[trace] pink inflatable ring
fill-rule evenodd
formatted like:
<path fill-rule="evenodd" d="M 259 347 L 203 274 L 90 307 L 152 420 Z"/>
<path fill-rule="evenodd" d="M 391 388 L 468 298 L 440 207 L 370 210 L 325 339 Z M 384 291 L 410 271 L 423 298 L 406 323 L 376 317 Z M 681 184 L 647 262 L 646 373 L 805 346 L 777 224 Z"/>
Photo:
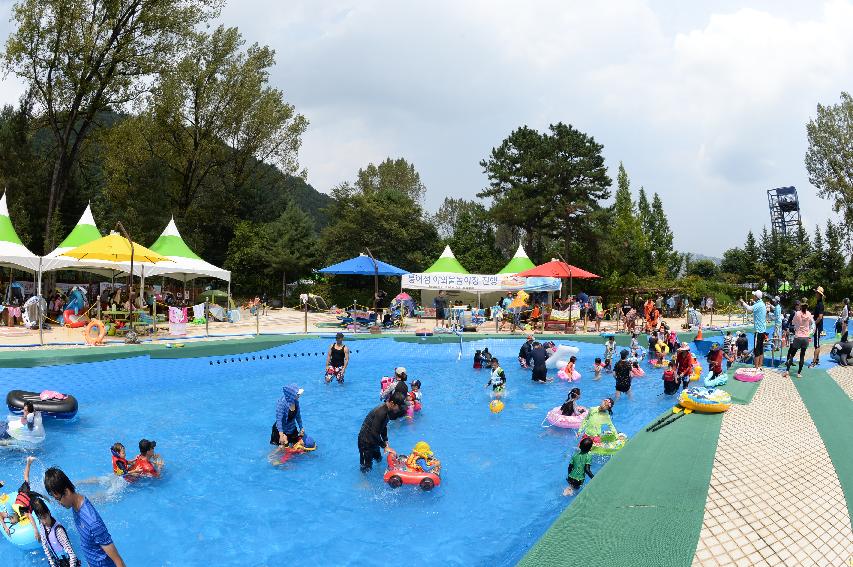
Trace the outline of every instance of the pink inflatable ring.
<path fill-rule="evenodd" d="M 577 416 L 566 416 L 562 414 L 559 406 L 549 411 L 546 416 L 546 421 L 552 425 L 558 427 L 575 429 L 579 428 L 582 422 L 587 415 L 588 411 L 585 407 Z"/>
<path fill-rule="evenodd" d="M 734 376 L 735 379 L 740 381 L 747 382 L 757 382 L 763 379 L 764 375 L 763 371 L 759 369 L 753 368 L 740 368 L 735 371 Z"/>

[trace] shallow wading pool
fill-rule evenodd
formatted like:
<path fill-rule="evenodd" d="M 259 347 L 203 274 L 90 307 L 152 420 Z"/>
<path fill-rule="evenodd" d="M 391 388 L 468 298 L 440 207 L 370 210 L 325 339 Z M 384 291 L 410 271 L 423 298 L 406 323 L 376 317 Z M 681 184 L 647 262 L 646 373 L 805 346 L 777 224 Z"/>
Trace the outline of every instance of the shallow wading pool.
<path fill-rule="evenodd" d="M 349 342 L 353 353 L 345 385 L 323 383 L 324 356 L 331 339 L 304 340 L 253 354 L 177 360 L 134 359 L 6 371 L 6 389 L 52 389 L 73 393 L 81 403 L 78 419 L 69 423 L 46 420 L 47 440 L 34 452 L 33 489 L 41 491 L 44 468 L 56 464 L 76 482 L 97 477 L 96 482 L 77 487 L 94 501 L 128 565 L 316 565 L 414 563 L 511 565 L 517 562 L 572 500 L 562 496 L 569 457 L 576 443 L 573 431 L 541 427 L 546 411 L 562 403 L 572 385 L 582 388 L 582 404 L 590 407 L 614 392 L 612 374 L 594 383 L 591 363 L 604 352 L 601 345 L 578 343 L 580 382 L 535 384 L 515 360 L 522 339 L 467 342 L 460 344 L 422 344 L 380 339 Z M 400 420 L 389 425 L 390 446 L 405 454 L 420 440 L 428 441 L 442 462 L 442 485 L 428 494 L 407 485 L 395 490 L 382 483 L 383 462 L 367 475 L 359 473 L 356 437 L 363 418 L 378 403 L 379 379 L 398 365 L 407 367 L 409 378 L 423 381 L 423 411 L 412 421 Z M 297 456 L 280 468 L 267 463 L 269 434 L 282 385 L 293 382 L 306 389 L 301 401 L 305 429 L 319 443 L 317 452 Z M 634 380 L 634 401 L 623 399 L 614 407 L 614 423 L 631 437 L 675 401 L 661 395 L 661 371 L 642 363 L 648 376 Z M 110 445 L 122 440 L 134 457 L 139 438 L 154 439 L 167 464 L 165 478 L 129 486 L 111 475 Z M 506 408 L 500 415 L 489 413 L 486 370 L 472 370 L 473 350 L 485 347 L 500 358 L 509 380 Z M 13 490 L 20 482 L 25 452 L 7 448 L 0 453 L 0 476 Z M 26 554 L 0 539 L 0 565 L 46 565 L 41 552 Z M 52 503 L 57 516 L 69 529 L 73 543 L 79 544 L 69 512 Z"/>

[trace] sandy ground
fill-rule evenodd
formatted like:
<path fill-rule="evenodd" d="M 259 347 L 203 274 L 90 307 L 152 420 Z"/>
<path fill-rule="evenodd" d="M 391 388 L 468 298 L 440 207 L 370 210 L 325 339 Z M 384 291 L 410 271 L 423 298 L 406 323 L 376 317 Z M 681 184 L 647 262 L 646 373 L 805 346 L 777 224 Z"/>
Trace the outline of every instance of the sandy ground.
<path fill-rule="evenodd" d="M 187 325 L 187 335 L 179 338 L 183 341 L 216 340 L 251 336 L 257 334 L 302 333 L 306 331 L 310 333 L 335 333 L 337 328 L 323 325 L 337 322 L 336 316 L 328 313 L 307 313 L 307 324 L 304 312 L 286 308 L 275 310 L 269 310 L 256 318 L 245 313 L 243 320 L 235 324 L 211 322 L 208 327 Z M 81 329 L 62 328 L 55 325 L 44 331 L 44 346 L 40 346 L 39 332 L 17 327 L 0 327 L 0 346 L 5 350 L 44 348 L 73 348 L 84 344 Z M 400 333 L 413 333 L 418 329 L 431 329 L 436 325 L 434 320 L 406 319 L 404 327 L 385 332 Z M 165 324 L 161 324 L 157 334 L 141 338 L 157 341 L 175 339 L 169 335 Z M 495 333 L 496 327 L 494 321 L 488 321 L 479 327 L 480 332 Z M 616 330 L 615 322 L 603 321 L 600 332 L 611 332 Z M 673 319 L 664 319 L 671 327 L 679 329 L 684 322 L 683 318 Z M 727 324 L 730 318 L 717 315 L 712 319 L 715 325 Z M 120 338 L 107 337 L 110 345 L 124 344 Z M 705 315 L 703 325 L 708 326 L 712 324 L 711 316 Z M 588 323 L 588 333 L 595 333 L 594 324 Z M 526 331 L 516 329 L 515 335 L 524 335 Z M 501 333 L 510 335 L 508 324 Z M 731 318 L 731 324 L 740 323 L 739 318 Z M 578 325 L 578 331 L 582 333 L 582 325 Z M 347 334 L 354 331 L 343 329 Z"/>

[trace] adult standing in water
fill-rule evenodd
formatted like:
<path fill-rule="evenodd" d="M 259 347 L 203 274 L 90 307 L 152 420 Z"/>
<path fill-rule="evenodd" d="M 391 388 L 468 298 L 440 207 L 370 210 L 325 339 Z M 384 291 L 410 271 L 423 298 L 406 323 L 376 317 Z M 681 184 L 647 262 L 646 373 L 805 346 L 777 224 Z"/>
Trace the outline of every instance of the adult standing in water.
<path fill-rule="evenodd" d="M 387 425 L 390 420 L 398 418 L 405 414 L 403 409 L 406 401 L 400 393 L 394 393 L 388 400 L 371 410 L 364 420 L 358 435 L 358 447 L 360 459 L 360 468 L 363 473 L 370 471 L 374 461 L 379 462 L 381 458 L 381 452 L 382 448 L 387 452 L 393 451 L 388 442 Z"/>
<path fill-rule="evenodd" d="M 814 318 L 815 326 L 815 331 L 813 340 L 814 350 L 813 360 L 809 366 L 809 368 L 815 367 L 819 364 L 820 346 L 820 338 L 823 331 L 823 322 L 825 310 L 824 305 L 824 291 L 822 287 L 818 286 L 815 291 L 816 293 L 816 303 L 812 314 Z"/>
<path fill-rule="evenodd" d="M 536 340 L 533 345 L 530 355 L 533 367 L 532 370 L 532 380 L 536 382 L 546 382 L 547 372 L 546 362 L 548 355 L 542 344 Z"/>
<path fill-rule="evenodd" d="M 443 324 L 446 315 L 445 311 L 447 306 L 447 300 L 445 296 L 445 292 L 442 290 L 440 290 L 438 295 L 434 298 L 433 302 L 433 306 L 435 310 L 435 318 L 436 326 L 444 325 Z"/>
<path fill-rule="evenodd" d="M 325 380 L 327 384 L 335 377 L 339 383 L 344 383 L 344 375 L 349 362 L 350 352 L 349 348 L 343 344 L 344 337 L 343 333 L 339 332 L 336 335 L 336 341 L 331 345 L 327 354 L 326 365 L 326 373 Z"/>

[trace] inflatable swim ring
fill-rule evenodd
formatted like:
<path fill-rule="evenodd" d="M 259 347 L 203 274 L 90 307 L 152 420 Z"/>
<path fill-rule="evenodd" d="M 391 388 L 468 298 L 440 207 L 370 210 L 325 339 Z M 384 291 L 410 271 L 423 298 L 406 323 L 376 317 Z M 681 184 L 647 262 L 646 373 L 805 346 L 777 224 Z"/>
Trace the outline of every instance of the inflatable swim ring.
<path fill-rule="evenodd" d="M 713 372 L 709 372 L 703 381 L 705 388 L 714 388 L 718 386 L 724 385 L 728 382 L 728 377 L 726 373 L 721 373 L 715 380 L 713 377 Z"/>
<path fill-rule="evenodd" d="M 731 397 L 729 393 L 719 389 L 708 389 L 701 387 L 692 387 L 681 392 L 679 399 L 679 405 L 685 408 L 701 413 L 720 413 L 728 410 L 732 406 Z"/>
<path fill-rule="evenodd" d="M 738 368 L 734 374 L 734 379 L 745 382 L 757 382 L 763 379 L 764 375 L 763 371 L 759 369 L 753 368 Z"/>
<path fill-rule="evenodd" d="M 78 328 L 82 327 L 86 324 L 86 320 L 83 319 L 83 316 L 77 317 L 73 310 L 69 309 L 63 311 L 63 315 L 64 326 L 71 328 Z"/>
<path fill-rule="evenodd" d="M 665 357 L 668 353 L 669 355 L 670 350 L 669 346 L 665 343 L 658 341 L 655 345 L 655 351 L 660 354 L 663 354 Z"/>
<path fill-rule="evenodd" d="M 593 446 L 590 451 L 592 453 L 598 455 L 611 455 L 617 452 L 623 448 L 627 441 L 627 436 L 622 433 L 618 433 L 608 432 L 599 437 L 593 437 Z"/>
<path fill-rule="evenodd" d="M 30 309 L 41 301 L 41 308 L 43 315 L 47 310 L 47 305 L 44 299 L 39 296 L 32 296 L 22 305 L 21 310 L 23 325 L 29 329 L 37 329 L 39 325 L 38 320 L 33 320 L 30 315 Z"/>
<path fill-rule="evenodd" d="M 580 373 L 577 370 L 573 370 L 571 375 L 568 375 L 565 371 L 565 369 L 558 371 L 557 377 L 561 379 L 567 381 L 578 381 L 581 377 Z"/>
<path fill-rule="evenodd" d="M 557 345 L 553 353 L 546 361 L 546 368 L 551 369 L 561 368 L 565 367 L 568 363 L 571 356 L 576 356 L 579 352 L 579 348 L 566 345 Z"/>
<path fill-rule="evenodd" d="M 35 411 L 41 413 L 42 416 L 57 419 L 71 419 L 76 416 L 78 409 L 78 402 L 73 396 L 68 395 L 63 399 L 54 399 L 42 400 L 39 393 L 19 390 L 12 390 L 7 395 L 6 402 L 9 409 L 13 414 L 21 414 L 25 403 L 32 401 Z"/>
<path fill-rule="evenodd" d="M 92 319 L 85 327 L 84 333 L 84 338 L 87 344 L 92 345 L 102 345 L 107 332 L 107 330 L 103 322 L 97 319 Z M 91 332 L 93 328 L 97 328 L 97 335 L 92 337 Z"/>
<path fill-rule="evenodd" d="M 644 370 L 640 367 L 639 366 L 635 368 L 632 367 L 631 372 L 631 377 L 633 378 L 637 378 L 642 377 L 646 375 Z"/>
<path fill-rule="evenodd" d="M 7 519 L 6 523 L 10 533 L 8 535 L 5 530 L 0 529 L 7 541 L 22 549 L 28 550 L 41 549 L 41 545 L 35 536 L 33 526 L 30 522 L 29 518 L 25 517 L 18 522 L 12 525 Z M 12 506 L 17 498 L 18 492 L 0 494 L 0 508 L 7 514 L 12 514 L 14 511 Z M 33 513 L 31 516 L 37 529 L 40 525 L 37 516 Z"/>
<path fill-rule="evenodd" d="M 413 485 L 418 485 L 422 490 L 427 491 L 440 485 L 440 472 L 437 474 L 432 472 L 420 471 L 412 471 L 407 468 L 405 463 L 405 459 L 398 458 L 396 453 L 389 451 L 386 456 L 387 468 L 383 478 L 386 483 L 393 488 L 397 488 L 404 484 Z"/>
<path fill-rule="evenodd" d="M 659 361 L 655 358 L 650 358 L 649 362 L 653 367 L 658 368 L 666 368 L 669 364 L 670 360 L 665 358 L 663 360 Z"/>
<path fill-rule="evenodd" d="M 577 429 L 588 414 L 588 410 L 584 407 L 577 416 L 566 416 L 562 414 L 560 406 L 558 406 L 549 411 L 546 416 L 545 420 L 551 425 L 561 428 Z"/>
<path fill-rule="evenodd" d="M 7 416 L 7 432 L 12 439 L 23 444 L 31 444 L 29 445 L 39 444 L 45 440 L 45 431 L 42 422 L 42 417 L 40 412 L 35 412 L 34 423 L 33 429 L 31 429 L 25 424 L 21 423 L 21 417 L 13 415 Z"/>

